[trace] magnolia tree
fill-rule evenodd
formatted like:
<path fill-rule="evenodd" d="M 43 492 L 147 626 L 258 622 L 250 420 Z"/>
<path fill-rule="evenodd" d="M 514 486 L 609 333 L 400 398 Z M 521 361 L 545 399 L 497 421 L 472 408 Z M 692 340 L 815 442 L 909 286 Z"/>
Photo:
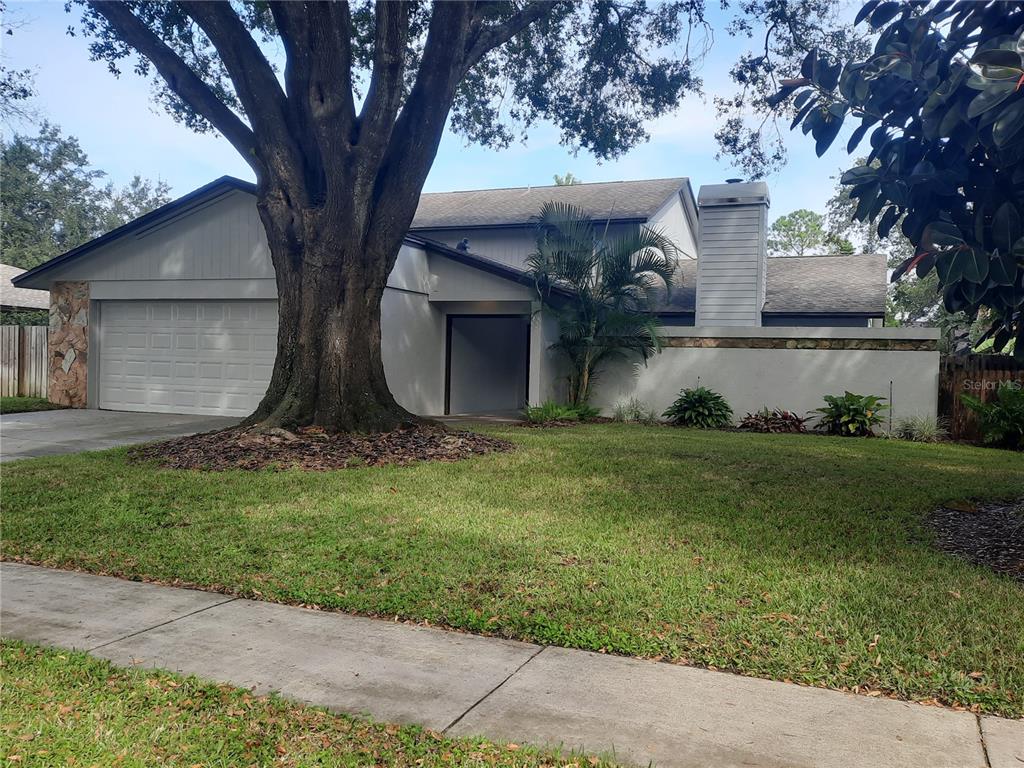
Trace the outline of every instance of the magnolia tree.
<path fill-rule="evenodd" d="M 946 310 L 985 318 L 997 352 L 1016 337 L 1015 355 L 1024 356 L 1024 91 L 1024 3 L 957 1 L 901 3 L 870 0 L 861 8 L 855 23 L 866 23 L 878 35 L 871 55 L 848 62 L 824 51 L 812 50 L 804 58 L 799 76 L 783 80 L 769 107 L 795 111 L 792 123 L 814 139 L 819 156 L 836 140 L 845 123 L 857 121 L 846 147 L 853 154 L 865 141 L 870 150 L 865 163 L 848 170 L 840 179 L 856 202 L 855 219 L 873 224 L 882 239 L 898 228 L 913 246 L 913 252 L 894 269 L 893 281 L 914 270 L 921 279 L 934 273 Z"/>

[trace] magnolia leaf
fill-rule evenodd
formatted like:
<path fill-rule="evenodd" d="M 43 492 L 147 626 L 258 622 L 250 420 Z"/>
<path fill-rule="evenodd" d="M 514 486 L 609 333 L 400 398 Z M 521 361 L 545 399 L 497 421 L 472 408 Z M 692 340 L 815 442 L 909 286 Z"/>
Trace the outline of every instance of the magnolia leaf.
<path fill-rule="evenodd" d="M 989 264 L 989 260 L 987 256 L 980 248 L 968 247 L 957 253 L 957 259 L 962 262 L 962 271 L 963 279 L 976 284 L 982 284 L 988 278 Z"/>
<path fill-rule="evenodd" d="M 1022 234 L 1021 218 L 1012 202 L 1006 201 L 997 209 L 992 221 L 992 239 L 998 249 L 1009 253 Z"/>
<path fill-rule="evenodd" d="M 877 29 L 883 26 L 897 16 L 902 9 L 902 4 L 894 1 L 881 3 L 870 16 L 870 24 L 872 28 Z"/>
<path fill-rule="evenodd" d="M 986 80 L 1014 80 L 1020 77 L 1024 72 L 1020 55 L 1014 51 L 1003 49 L 989 49 L 975 54 L 970 63 L 974 72 Z"/>
<path fill-rule="evenodd" d="M 895 206 L 890 206 L 886 210 L 878 224 L 877 231 L 880 238 L 887 238 L 889 233 L 897 220 L 899 215 L 899 209 Z"/>
<path fill-rule="evenodd" d="M 994 123 L 992 135 L 993 140 L 997 147 L 1002 147 L 1010 142 L 1024 126 L 1024 98 L 1017 101 L 1002 112 L 999 117 Z"/>
<path fill-rule="evenodd" d="M 992 255 L 989 266 L 989 278 L 994 284 L 1004 286 L 1011 286 L 1015 283 L 1017 268 L 1016 261 L 1011 253 L 1003 252 L 996 250 Z"/>
<path fill-rule="evenodd" d="M 1000 82 L 995 84 L 978 94 L 971 102 L 967 111 L 967 118 L 972 119 L 986 111 L 999 105 L 1015 92 L 1015 87 L 1014 83 Z"/>

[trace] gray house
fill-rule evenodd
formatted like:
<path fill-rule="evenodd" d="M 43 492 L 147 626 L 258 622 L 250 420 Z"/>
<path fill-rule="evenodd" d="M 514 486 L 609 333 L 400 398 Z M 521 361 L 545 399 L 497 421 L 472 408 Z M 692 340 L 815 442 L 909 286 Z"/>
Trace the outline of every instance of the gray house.
<path fill-rule="evenodd" d="M 885 267 L 881 256 L 767 259 L 765 244 L 768 191 L 762 183 L 707 186 L 696 200 L 686 177 L 655 180 L 425 194 L 388 283 L 383 304 L 383 357 L 390 386 L 399 402 L 414 412 L 429 415 L 507 411 L 558 396 L 561 378 L 558 360 L 549 349 L 557 331 L 542 313 L 524 263 L 533 246 L 533 217 L 549 199 L 578 204 L 612 232 L 637 223 L 658 228 L 681 248 L 680 284 L 654 308 L 664 325 L 733 326 L 798 325 L 868 327 L 884 315 Z M 50 399 L 81 407 L 246 416 L 265 392 L 275 356 L 277 319 L 275 279 L 251 184 L 227 176 L 15 278 L 16 287 L 51 291 Z"/>

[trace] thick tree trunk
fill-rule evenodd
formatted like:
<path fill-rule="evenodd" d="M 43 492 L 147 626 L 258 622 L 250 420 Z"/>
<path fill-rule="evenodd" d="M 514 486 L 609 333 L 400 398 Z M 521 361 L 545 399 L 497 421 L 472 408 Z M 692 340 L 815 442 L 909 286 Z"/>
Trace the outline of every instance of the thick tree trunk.
<path fill-rule="evenodd" d="M 279 301 L 279 330 L 275 366 L 265 398 L 246 423 L 266 427 L 320 426 L 330 431 L 381 432 L 426 421 L 404 410 L 393 398 L 385 378 L 381 349 L 381 303 L 386 282 L 402 244 L 400 238 L 388 252 L 369 252 L 363 244 L 366 216 L 346 215 L 325 216 L 323 211 L 282 210 L 280 205 L 261 201 L 260 206 L 276 272 Z"/>

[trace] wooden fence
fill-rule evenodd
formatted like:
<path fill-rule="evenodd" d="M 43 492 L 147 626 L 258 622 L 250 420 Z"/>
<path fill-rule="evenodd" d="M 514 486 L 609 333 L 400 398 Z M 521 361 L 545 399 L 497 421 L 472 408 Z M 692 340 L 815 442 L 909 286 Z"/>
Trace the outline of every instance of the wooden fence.
<path fill-rule="evenodd" d="M 978 441 L 981 437 L 976 415 L 961 401 L 959 394 L 965 393 L 986 401 L 992 398 L 1002 381 L 1013 381 L 1024 387 L 1024 364 L 1009 356 L 1001 355 L 969 355 L 961 357 L 943 357 L 940 369 L 939 400 L 939 416 L 946 421 L 951 437 L 956 440 Z"/>
<path fill-rule="evenodd" d="M 47 397 L 47 379 L 48 357 L 47 342 L 48 328 L 44 326 L 0 326 L 0 396 L 20 396 Z"/>

